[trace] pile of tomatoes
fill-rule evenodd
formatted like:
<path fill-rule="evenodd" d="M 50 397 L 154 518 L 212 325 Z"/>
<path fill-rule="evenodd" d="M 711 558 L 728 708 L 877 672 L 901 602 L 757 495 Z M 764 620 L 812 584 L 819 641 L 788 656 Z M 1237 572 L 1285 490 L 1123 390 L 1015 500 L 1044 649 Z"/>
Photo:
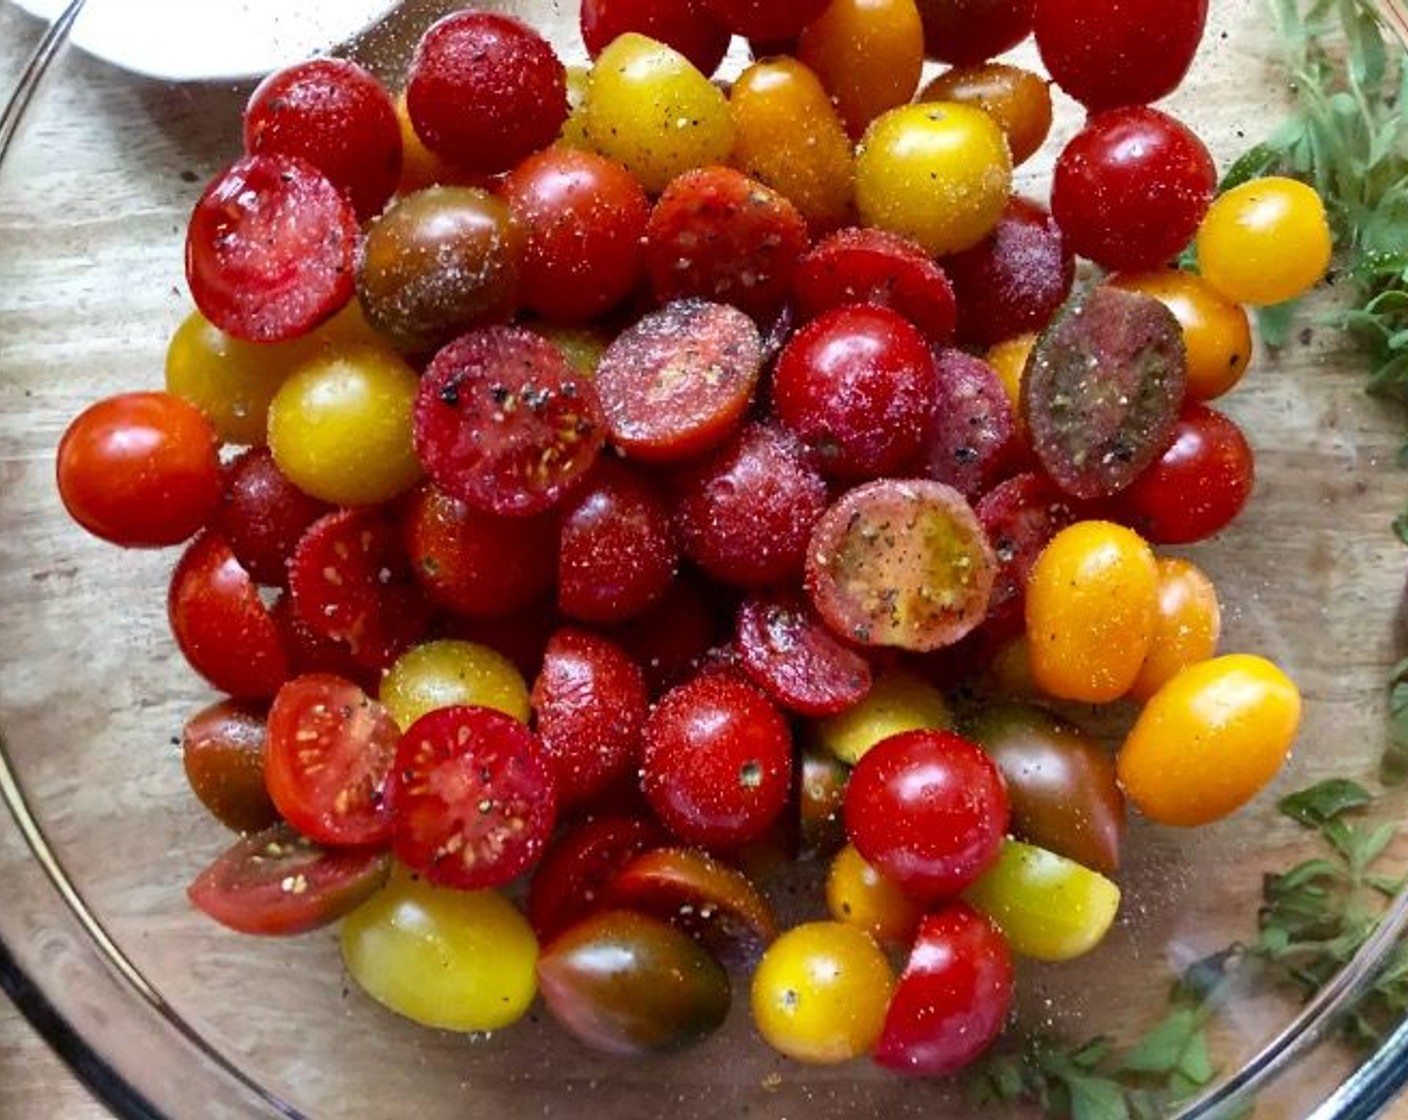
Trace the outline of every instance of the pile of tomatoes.
<path fill-rule="evenodd" d="M 1150 546 L 1207 539 L 1238 515 L 1252 490 L 1253 454 L 1236 424 L 1207 404 L 1237 384 L 1252 350 L 1243 302 L 1276 303 L 1316 282 L 1330 250 L 1319 199 L 1297 182 L 1259 179 L 1215 198 L 1213 160 L 1189 128 L 1149 104 L 1175 88 L 1193 58 L 1207 10 L 1201 0 L 583 0 L 582 31 L 595 66 L 571 73 L 533 29 L 503 15 L 463 10 L 425 32 L 398 97 L 353 62 L 318 59 L 268 77 L 244 115 L 245 153 L 208 185 L 189 222 L 186 268 L 196 309 L 170 340 L 165 389 L 102 400 L 73 421 L 58 451 L 58 489 L 81 526 L 124 547 L 185 545 L 168 589 L 172 633 L 192 667 L 227 698 L 191 718 L 184 731 L 185 766 L 196 796 L 242 838 L 192 883 L 192 902 L 234 930 L 295 934 L 339 919 L 346 966 L 366 992 L 403 1015 L 450 1030 L 495 1030 L 523 1014 L 537 993 L 571 1034 L 608 1053 L 673 1049 L 709 1035 L 730 1011 L 732 979 L 749 974 L 756 1029 L 781 1052 L 807 1063 L 871 1056 L 899 1072 L 945 1075 L 972 1061 L 1002 1030 L 1012 1002 L 1012 953 L 1056 961 L 1090 950 L 1114 921 L 1127 801 L 1159 824 L 1197 825 L 1234 811 L 1272 777 L 1295 737 L 1300 697 L 1277 667 L 1251 654 L 1218 655 L 1218 594 L 1198 568 Z M 1050 75 L 1091 114 L 1057 159 L 1049 207 L 1012 194 L 1012 169 L 1042 146 L 1052 119 L 1047 80 L 992 58 L 1033 33 Z M 778 932 L 760 848 L 829 861 L 823 919 Z M 1031 698 L 1141 705 L 1116 753 Z M 751 38 L 757 59 L 728 88 L 709 80 L 735 35 Z M 952 64 L 916 97 L 926 56 Z M 1193 241 L 1199 272 L 1169 265 Z M 1077 285 L 1076 255 L 1099 267 Z M 967 680 L 957 711 L 943 689 Z"/>

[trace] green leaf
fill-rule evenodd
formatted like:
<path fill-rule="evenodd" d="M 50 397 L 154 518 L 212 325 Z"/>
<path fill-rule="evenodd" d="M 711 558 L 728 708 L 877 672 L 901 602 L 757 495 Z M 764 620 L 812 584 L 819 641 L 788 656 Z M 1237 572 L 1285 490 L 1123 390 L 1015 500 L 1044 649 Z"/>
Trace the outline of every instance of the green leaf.
<path fill-rule="evenodd" d="M 1338 778 L 1325 780 L 1283 798 L 1276 805 L 1280 812 L 1306 827 L 1318 828 L 1350 811 L 1362 808 L 1372 801 L 1370 793 L 1362 786 L 1352 780 Z M 1403 666 L 1408 670 L 1408 659 Z"/>
<path fill-rule="evenodd" d="M 1282 166 L 1287 149 L 1303 135 L 1304 127 L 1300 121 L 1294 121 L 1294 135 L 1288 135 L 1283 139 L 1278 135 L 1254 146 L 1232 163 L 1223 176 L 1218 187 L 1219 193 L 1230 190 L 1251 180 L 1274 172 Z"/>
<path fill-rule="evenodd" d="M 1072 1073 L 1060 1078 L 1070 1094 L 1070 1110 L 1072 1120 L 1131 1120 L 1123 1089 L 1119 1084 L 1108 1079 Z"/>
<path fill-rule="evenodd" d="M 1167 1074 L 1178 1068 L 1191 1041 L 1200 1028 L 1200 1017 L 1193 1008 L 1180 1008 L 1173 1011 L 1158 1023 L 1122 1058 L 1120 1069 L 1155 1074 Z"/>
<path fill-rule="evenodd" d="M 1257 326 L 1264 344 L 1273 349 L 1280 349 L 1287 345 L 1291 339 L 1299 306 L 1299 300 L 1293 300 L 1285 303 L 1256 308 Z"/>
<path fill-rule="evenodd" d="M 1202 1087 L 1213 1079 L 1215 1072 L 1210 1056 L 1206 1033 L 1200 1028 L 1191 1037 L 1179 1062 L 1177 1073 L 1187 1080 L 1192 1090 Z"/>

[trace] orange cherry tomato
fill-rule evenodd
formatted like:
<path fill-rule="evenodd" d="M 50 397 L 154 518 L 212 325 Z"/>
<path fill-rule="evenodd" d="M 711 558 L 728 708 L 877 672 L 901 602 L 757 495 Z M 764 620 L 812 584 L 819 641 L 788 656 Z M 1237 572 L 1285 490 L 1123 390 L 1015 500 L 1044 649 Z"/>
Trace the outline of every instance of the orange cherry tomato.
<path fill-rule="evenodd" d="M 1157 563 L 1159 581 L 1155 630 L 1144 662 L 1129 694 L 1133 699 L 1148 700 L 1164 684 L 1184 668 L 1214 656 L 1220 632 L 1221 613 L 1216 589 L 1210 579 L 1193 563 L 1179 558 L 1158 558 Z"/>
<path fill-rule="evenodd" d="M 1150 272 L 1118 275 L 1109 281 L 1113 286 L 1155 297 L 1172 312 L 1182 328 L 1187 355 L 1187 393 L 1192 399 L 1207 401 L 1225 394 L 1241 380 L 1252 354 L 1252 338 L 1248 316 L 1242 306 L 1227 299 L 1198 274 L 1168 269 Z"/>
<path fill-rule="evenodd" d="M 1298 297 L 1322 279 L 1330 263 L 1333 245 L 1323 202 L 1311 186 L 1279 175 L 1250 180 L 1217 196 L 1198 227 L 1195 243 L 1199 271 L 1208 282 L 1231 301 L 1269 306 Z"/>
<path fill-rule="evenodd" d="M 848 844 L 838 852 L 831 865 L 826 885 L 827 904 L 832 917 L 838 921 L 860 928 L 883 944 L 907 946 L 912 940 L 925 911 L 924 905 L 903 892 L 897 884 L 886 878 L 862 857 L 854 847 Z"/>
<path fill-rule="evenodd" d="M 1038 558 L 1029 579 L 1025 611 L 1033 678 L 1042 690 L 1055 697 L 1091 703 L 1109 702 L 1125 694 L 1135 682 L 1149 649 L 1157 618 L 1158 574 L 1155 558 L 1148 544 L 1133 531 L 1106 521 L 1082 521 L 1063 530 L 1054 537 Z"/>
<path fill-rule="evenodd" d="M 817 74 L 833 98 L 840 115 L 853 138 L 859 138 L 871 121 L 887 110 L 911 101 L 919 84 L 924 58 L 923 26 L 914 0 L 834 0 L 800 37 L 796 55 Z"/>
<path fill-rule="evenodd" d="M 792 58 L 775 58 L 757 63 L 746 70 L 732 86 L 730 102 L 735 134 L 732 162 L 739 170 L 772 188 L 792 202 L 814 228 L 828 229 L 846 223 L 854 196 L 854 156 L 851 142 L 820 79 L 802 63 Z"/>
<path fill-rule="evenodd" d="M 919 101 L 949 101 L 972 105 L 989 113 L 998 124 L 1007 138 L 1014 166 L 1019 165 L 1036 153 L 1050 132 L 1053 112 L 1048 82 L 1034 72 L 1003 63 L 990 62 L 979 65 L 955 68 L 942 73 L 927 85 L 918 97 Z"/>
<path fill-rule="evenodd" d="M 1130 801 L 1148 818 L 1166 825 L 1194 826 L 1220 819 L 1248 801 L 1274 777 L 1289 752 L 1299 727 L 1302 701 L 1297 687 L 1276 665 L 1260 657 L 1235 653 L 1194 664 L 1168 681 L 1147 703 L 1118 753 L 1116 771 Z"/>

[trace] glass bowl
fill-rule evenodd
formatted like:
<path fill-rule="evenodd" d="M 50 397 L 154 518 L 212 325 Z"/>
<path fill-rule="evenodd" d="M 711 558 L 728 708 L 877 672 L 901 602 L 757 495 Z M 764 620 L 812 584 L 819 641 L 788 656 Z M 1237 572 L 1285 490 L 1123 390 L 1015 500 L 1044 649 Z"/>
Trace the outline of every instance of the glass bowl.
<path fill-rule="evenodd" d="M 25 1013 L 117 1114 L 130 1117 L 337 1116 L 346 1120 L 413 1114 L 424 1120 L 512 1117 L 894 1117 L 977 1114 L 962 1083 L 899 1080 L 860 1061 L 825 1071 L 789 1064 L 756 1039 L 737 991 L 730 1024 L 706 1044 L 678 1056 L 620 1062 L 592 1055 L 561 1033 L 542 1011 L 492 1037 L 439 1034 L 395 1018 L 361 995 L 344 976 L 333 931 L 278 942 L 238 937 L 191 911 L 183 887 L 229 840 L 187 794 L 176 738 L 184 718 L 210 698 L 169 641 L 163 595 L 171 554 L 116 551 L 86 536 L 65 518 L 52 485 L 54 448 L 65 423 L 90 400 L 124 389 L 159 385 L 167 338 L 189 309 L 181 278 L 184 223 L 199 186 L 237 151 L 246 83 L 174 84 L 133 76 L 64 46 L 77 3 L 50 30 L 0 1 L 0 81 L 19 90 L 0 126 L 0 725 L 4 729 L 0 787 L 14 817 L 0 822 L 0 974 Z M 1258 489 L 1248 513 L 1217 540 L 1189 551 L 1219 584 L 1226 610 L 1223 649 L 1264 652 L 1289 670 L 1306 695 L 1305 723 L 1292 759 L 1273 786 L 1232 819 L 1191 833 L 1136 824 L 1127 847 L 1122 915 L 1105 945 L 1083 961 L 1022 970 L 1021 1030 L 1070 1041 L 1105 1036 L 1126 1044 L 1167 1013 L 1170 982 L 1194 960 L 1254 937 L 1264 874 L 1325 853 L 1321 840 L 1277 811 L 1277 798 L 1330 776 L 1353 777 L 1375 791 L 1375 818 L 1400 818 L 1405 797 L 1377 783 L 1387 733 L 1388 679 L 1401 647 L 1402 555 L 1388 528 L 1408 489 L 1395 457 L 1406 426 L 1401 411 L 1365 395 L 1364 358 L 1309 310 L 1288 346 L 1258 352 L 1246 381 L 1221 404 L 1243 424 L 1257 450 Z M 1408 1081 L 1408 1027 L 1400 1027 L 1367 1056 L 1340 1043 L 1336 1024 L 1388 953 L 1408 911 L 1402 898 L 1358 956 L 1310 1002 L 1252 984 L 1234 985 L 1206 1021 L 1215 1076 L 1180 1115 L 1231 1118 L 1256 1100 L 1257 1116 L 1372 1116 Z M 1192 75 L 1165 107 L 1199 129 L 1222 167 L 1287 113 L 1288 92 L 1265 15 L 1254 0 L 1219 0 Z M 424 23 L 450 5 L 414 1 L 350 49 L 361 60 L 394 78 Z M 570 59 L 580 58 L 573 3 L 497 4 L 545 27 Z M 1079 119 L 1063 101 L 1054 134 L 1018 185 L 1040 197 L 1052 157 Z M 1394 843 L 1384 857 L 1395 867 L 1408 850 Z"/>

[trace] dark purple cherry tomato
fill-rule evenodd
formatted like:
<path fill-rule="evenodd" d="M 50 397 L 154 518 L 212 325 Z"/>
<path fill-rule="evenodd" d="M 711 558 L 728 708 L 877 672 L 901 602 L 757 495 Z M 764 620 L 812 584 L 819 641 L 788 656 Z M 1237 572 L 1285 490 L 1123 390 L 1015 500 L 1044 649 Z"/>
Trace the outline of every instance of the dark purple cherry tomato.
<path fill-rule="evenodd" d="M 216 528 L 224 535 L 236 557 L 258 583 L 268 586 L 285 586 L 288 580 L 288 563 L 299 540 L 313 522 L 332 511 L 332 506 L 299 490 L 279 469 L 267 447 L 248 448 L 224 468 L 224 501 L 215 520 Z"/>
<path fill-rule="evenodd" d="M 985 361 L 960 350 L 949 348 L 935 354 L 936 381 L 929 431 L 917 463 L 921 475 L 953 487 L 970 500 L 990 487 L 1018 466 L 1026 449 L 1019 434 L 1016 415 L 1010 399 L 995 371 Z"/>
<path fill-rule="evenodd" d="M 583 40 L 593 60 L 615 39 L 628 32 L 643 34 L 680 52 L 704 75 L 712 75 L 724 58 L 732 35 L 710 12 L 704 0 L 582 0 L 580 22 Z"/>
<path fill-rule="evenodd" d="M 958 66 L 971 65 L 985 61 L 1014 47 L 1032 31 L 1034 0 L 916 0 L 924 29 L 925 49 L 929 57 Z"/>
<path fill-rule="evenodd" d="M 267 792 L 264 777 L 266 733 L 264 705 L 224 699 L 203 709 L 186 721 L 182 733 L 183 768 L 192 791 L 209 812 L 228 828 L 244 833 L 258 832 L 275 824 L 280 818 Z"/>
<path fill-rule="evenodd" d="M 541 944 L 546 944 L 563 931 L 592 914 L 607 908 L 607 887 L 633 858 L 670 841 L 660 824 L 646 816 L 608 815 L 584 821 L 564 834 L 548 850 L 531 877 L 526 904 L 526 914 Z"/>

